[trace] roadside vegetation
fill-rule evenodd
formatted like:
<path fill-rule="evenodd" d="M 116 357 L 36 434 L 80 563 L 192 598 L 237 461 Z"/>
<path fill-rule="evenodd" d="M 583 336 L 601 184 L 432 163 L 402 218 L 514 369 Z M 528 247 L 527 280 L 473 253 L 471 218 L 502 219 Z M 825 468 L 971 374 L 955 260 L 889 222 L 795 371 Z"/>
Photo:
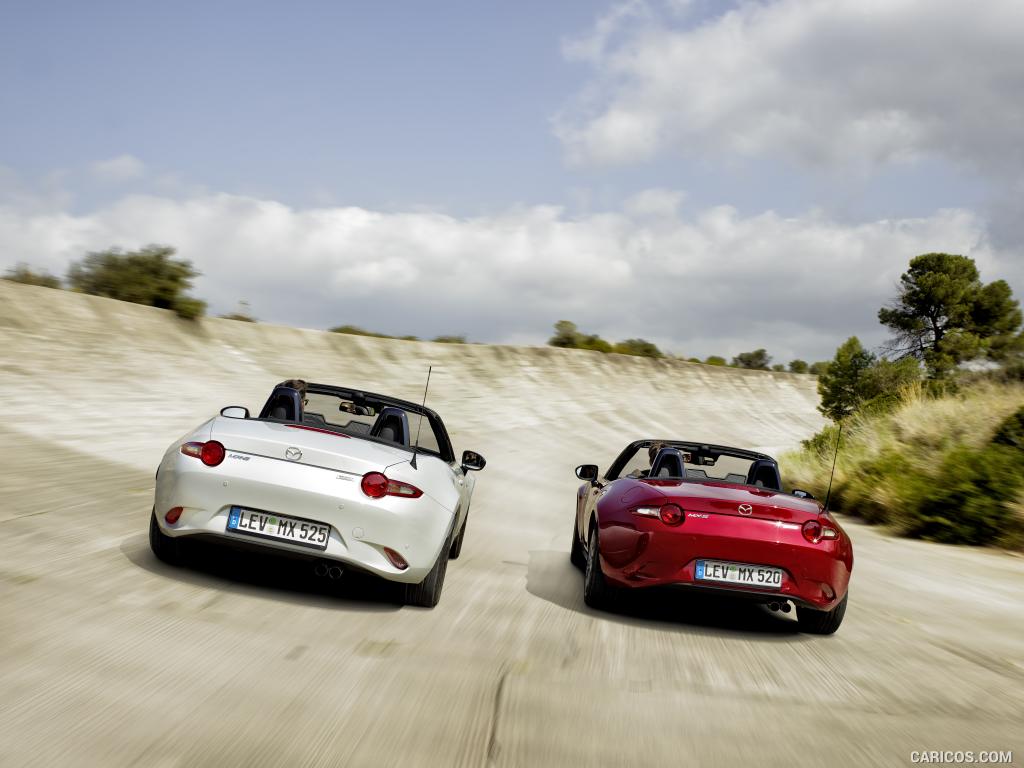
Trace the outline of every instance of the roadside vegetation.
<path fill-rule="evenodd" d="M 16 266 L 11 268 L 4 274 L 3 279 L 13 282 L 24 284 L 50 288 L 62 288 L 61 279 L 44 270 L 40 271 L 36 271 L 24 263 L 18 263 Z"/>
<path fill-rule="evenodd" d="M 36 271 L 22 263 L 7 271 L 3 278 L 9 281 L 52 288 L 68 288 L 75 291 L 174 311 L 178 316 L 189 320 L 201 317 L 205 313 L 206 303 L 188 295 L 193 279 L 199 275 L 188 260 L 174 258 L 175 249 L 169 246 L 151 245 L 136 251 L 126 251 L 116 248 L 90 253 L 70 266 L 65 281 L 45 271 Z"/>
<path fill-rule="evenodd" d="M 926 254 L 911 261 L 895 300 L 879 312 L 879 319 L 894 335 L 880 356 L 864 348 L 856 336 L 841 345 L 818 378 L 821 412 L 834 422 L 802 445 L 802 450 L 781 457 L 785 475 L 793 487 L 805 488 L 824 501 L 842 427 L 829 508 L 891 527 L 899 534 L 936 541 L 1024 549 L 1024 341 L 1020 308 L 1004 280 L 983 285 L 971 258 L 948 254 Z"/>
<path fill-rule="evenodd" d="M 353 335 L 354 335 L 410 341 L 418 341 L 422 340 L 418 336 L 410 335 L 401 336 L 391 335 L 370 331 L 355 325 L 343 325 L 328 329 L 332 332 Z M 457 344 L 468 344 L 466 335 L 440 335 L 428 340 L 436 343 Z"/>
<path fill-rule="evenodd" d="M 654 343 L 643 339 L 630 339 L 620 342 L 610 342 L 595 334 L 590 334 L 580 331 L 576 323 L 568 320 L 561 320 L 555 323 L 553 336 L 549 339 L 548 344 L 556 347 L 588 350 L 606 353 L 615 353 L 656 358 L 674 357 L 661 351 Z M 710 355 L 703 360 L 696 357 L 675 357 L 694 363 L 716 366 L 725 366 L 753 370 L 759 370 L 819 375 L 829 364 L 823 362 L 810 365 L 805 361 L 797 359 L 790 362 L 788 366 L 780 363 L 772 364 L 772 358 L 764 348 L 748 352 L 744 352 L 734 356 L 729 363 L 724 356 Z"/>
<path fill-rule="evenodd" d="M 245 322 L 254 323 L 259 321 L 252 313 L 249 302 L 245 300 L 240 300 L 238 306 L 234 312 L 220 315 L 219 318 Z"/>

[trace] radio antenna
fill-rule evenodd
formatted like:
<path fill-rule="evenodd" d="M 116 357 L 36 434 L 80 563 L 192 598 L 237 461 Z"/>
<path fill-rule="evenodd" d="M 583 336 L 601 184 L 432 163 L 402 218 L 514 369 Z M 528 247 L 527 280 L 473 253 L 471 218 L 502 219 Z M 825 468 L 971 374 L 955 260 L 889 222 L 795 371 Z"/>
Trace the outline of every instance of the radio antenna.
<path fill-rule="evenodd" d="M 827 513 L 836 465 L 839 451 L 840 443 L 843 427 L 843 422 L 840 420 L 835 450 L 831 475 L 825 502 L 824 507 L 824 511 Z"/>
<path fill-rule="evenodd" d="M 413 452 L 413 456 L 411 460 L 410 465 L 413 469 L 417 469 L 417 461 L 418 447 L 423 417 L 422 411 L 420 412 L 415 442 Z M 424 409 L 432 370 L 432 366 L 428 366 L 428 373 L 423 398 L 422 406 Z"/>

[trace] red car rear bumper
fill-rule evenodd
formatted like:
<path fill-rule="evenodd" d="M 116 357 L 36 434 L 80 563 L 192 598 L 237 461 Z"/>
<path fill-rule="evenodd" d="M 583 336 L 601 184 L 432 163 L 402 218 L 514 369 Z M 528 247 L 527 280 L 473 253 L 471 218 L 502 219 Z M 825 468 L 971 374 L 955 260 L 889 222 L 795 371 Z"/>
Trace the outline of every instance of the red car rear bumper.
<path fill-rule="evenodd" d="M 702 518 L 687 517 L 681 526 L 668 527 L 659 520 L 633 517 L 629 521 L 601 523 L 599 536 L 602 571 L 616 587 L 639 588 L 672 585 L 766 599 L 792 600 L 819 609 L 831 609 L 846 593 L 853 564 L 852 549 L 847 535 L 839 528 L 839 539 L 813 544 L 804 539 L 799 526 L 775 521 L 717 515 Z M 704 559 L 777 567 L 784 571 L 779 590 L 696 579 L 696 562 Z"/>

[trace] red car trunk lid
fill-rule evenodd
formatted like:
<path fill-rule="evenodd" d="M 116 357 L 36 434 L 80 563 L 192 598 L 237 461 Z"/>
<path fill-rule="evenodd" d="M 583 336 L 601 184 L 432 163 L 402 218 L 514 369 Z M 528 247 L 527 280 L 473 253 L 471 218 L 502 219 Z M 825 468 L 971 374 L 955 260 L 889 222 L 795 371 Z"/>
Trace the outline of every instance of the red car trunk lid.
<path fill-rule="evenodd" d="M 750 486 L 743 486 L 727 483 L 654 479 L 641 481 L 646 485 L 653 486 L 687 511 L 723 514 L 800 524 L 808 520 L 817 518 L 821 508 L 817 501 L 802 499 L 788 494 Z"/>

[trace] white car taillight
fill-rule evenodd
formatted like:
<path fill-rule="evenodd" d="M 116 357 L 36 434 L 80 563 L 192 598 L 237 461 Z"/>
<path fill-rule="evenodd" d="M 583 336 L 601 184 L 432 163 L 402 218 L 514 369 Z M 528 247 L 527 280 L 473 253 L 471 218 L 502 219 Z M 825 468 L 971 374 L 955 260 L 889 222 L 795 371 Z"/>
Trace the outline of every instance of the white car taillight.
<path fill-rule="evenodd" d="M 409 498 L 417 498 L 423 495 L 419 488 L 407 483 L 387 478 L 382 472 L 370 472 L 363 476 L 361 483 L 361 488 L 364 493 L 371 498 L 381 498 L 385 496 L 395 496 Z"/>
<path fill-rule="evenodd" d="M 196 442 L 190 442 L 183 444 L 180 448 L 180 452 L 185 455 L 199 459 L 207 466 L 216 466 L 223 462 L 226 455 L 226 449 L 220 442 L 213 440 L 204 443 Z"/>

